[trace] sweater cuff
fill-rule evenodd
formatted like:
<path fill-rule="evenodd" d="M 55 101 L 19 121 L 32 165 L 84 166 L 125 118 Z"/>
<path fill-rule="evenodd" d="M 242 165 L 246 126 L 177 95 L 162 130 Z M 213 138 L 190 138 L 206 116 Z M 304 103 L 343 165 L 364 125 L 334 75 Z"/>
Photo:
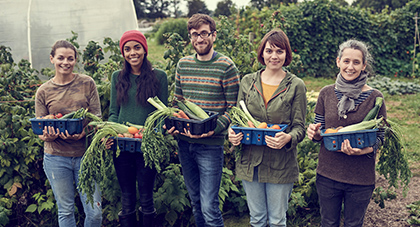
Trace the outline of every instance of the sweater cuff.
<path fill-rule="evenodd" d="M 218 135 L 219 134 L 225 130 L 221 125 L 221 124 L 218 123 L 215 129 L 214 130 L 214 135 Z"/>

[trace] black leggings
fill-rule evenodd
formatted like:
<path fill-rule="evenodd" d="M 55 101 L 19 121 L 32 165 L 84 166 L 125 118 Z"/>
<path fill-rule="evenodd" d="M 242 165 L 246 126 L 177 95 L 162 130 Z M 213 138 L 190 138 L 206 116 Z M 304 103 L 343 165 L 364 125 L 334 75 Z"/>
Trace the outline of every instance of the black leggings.
<path fill-rule="evenodd" d="M 145 166 L 143 156 L 143 154 L 139 152 L 132 153 L 127 151 L 122 151 L 117 159 L 114 154 L 114 164 L 121 191 L 122 215 L 126 215 L 136 211 L 136 179 L 138 184 L 138 189 L 140 197 L 140 205 L 143 213 L 147 214 L 155 212 L 154 211 L 153 193 L 156 170 Z"/>

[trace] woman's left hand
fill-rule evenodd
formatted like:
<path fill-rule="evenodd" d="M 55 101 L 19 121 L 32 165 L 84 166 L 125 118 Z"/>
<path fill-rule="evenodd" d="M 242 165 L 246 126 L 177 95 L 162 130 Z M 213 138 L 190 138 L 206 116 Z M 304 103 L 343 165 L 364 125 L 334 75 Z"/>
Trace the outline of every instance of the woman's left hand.
<path fill-rule="evenodd" d="M 278 132 L 274 137 L 270 136 L 265 136 L 265 140 L 267 144 L 267 146 L 273 149 L 280 149 L 284 147 L 285 145 L 291 141 L 291 137 L 290 135 L 283 132 Z"/>
<path fill-rule="evenodd" d="M 371 147 L 367 147 L 362 149 L 356 148 L 352 148 L 348 139 L 346 139 L 342 142 L 341 146 L 341 150 L 338 151 L 346 154 L 349 155 L 362 155 L 373 152 L 373 148 Z"/>

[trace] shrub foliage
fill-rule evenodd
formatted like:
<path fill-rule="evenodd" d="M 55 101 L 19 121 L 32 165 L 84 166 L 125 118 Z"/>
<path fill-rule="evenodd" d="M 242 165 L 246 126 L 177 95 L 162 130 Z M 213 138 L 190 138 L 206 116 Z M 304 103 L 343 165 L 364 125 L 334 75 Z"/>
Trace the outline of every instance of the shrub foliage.
<path fill-rule="evenodd" d="M 356 38 L 368 43 L 376 61 L 374 70 L 377 74 L 407 77 L 417 77 L 420 73 L 416 65 L 420 57 L 412 56 L 414 47 L 413 43 L 414 29 L 412 16 L 420 9 L 420 1 L 416 0 L 395 11 L 384 11 L 373 14 L 363 9 L 340 6 L 336 3 L 325 0 L 315 0 L 268 9 L 264 7 L 261 11 L 251 8 L 242 9 L 229 17 L 220 16 L 217 21 L 218 27 L 215 49 L 231 58 L 237 66 L 242 76 L 260 69 L 262 65 L 257 61 L 256 48 L 264 34 L 274 28 L 281 28 L 288 34 L 292 47 L 294 61 L 287 69 L 299 76 L 332 77 L 337 73 L 335 61 L 338 44 L 350 38 Z M 43 143 L 32 131 L 29 119 L 34 116 L 34 94 L 41 83 L 39 75 L 50 77 L 55 73 L 50 69 L 43 69 L 39 72 L 30 68 L 30 63 L 24 60 L 15 63 L 8 47 L 0 46 L 0 182 L 0 221 L 0 226 L 30 226 L 34 225 L 53 226 L 57 224 L 57 211 L 52 191 L 42 168 Z M 193 223 L 192 211 L 183 180 L 181 167 L 175 155 L 168 166 L 162 166 L 163 172 L 156 177 L 155 197 L 159 226 L 187 226 Z M 319 146 L 306 139 L 299 146 L 298 158 L 300 170 L 299 179 L 294 188 L 288 210 L 288 225 L 299 226 L 309 222 L 314 223 L 317 217 L 317 196 L 315 188 L 315 171 Z M 112 72 L 120 68 L 122 60 L 118 47 L 118 42 L 105 37 L 102 47 L 98 42 L 90 42 L 84 51 L 79 50 L 85 73 L 95 78 L 100 96 L 104 121 L 108 118 L 110 76 Z M 175 66 L 180 57 L 192 53 L 191 45 L 187 45 L 186 22 L 184 18 L 163 23 L 154 38 L 162 37 L 168 50 L 163 54 L 166 64 L 170 92 L 174 89 Z M 220 193 L 221 210 L 226 214 L 242 215 L 248 212 L 245 195 L 240 181 L 235 178 L 234 165 L 235 155 L 227 141 L 225 147 L 225 162 Z M 110 170 L 108 185 L 102 188 L 103 200 L 104 226 L 116 226 L 120 207 L 119 198 L 119 190 L 114 170 Z M 309 101 L 307 123 L 313 122 L 314 101 Z M 82 205 L 77 201 L 76 211 L 79 224 L 83 218 Z M 71 40 L 77 48 L 77 34 L 73 33 Z M 377 86 L 386 86 L 388 81 L 376 81 Z M 419 89 L 403 84 L 404 89 L 413 90 Z"/>

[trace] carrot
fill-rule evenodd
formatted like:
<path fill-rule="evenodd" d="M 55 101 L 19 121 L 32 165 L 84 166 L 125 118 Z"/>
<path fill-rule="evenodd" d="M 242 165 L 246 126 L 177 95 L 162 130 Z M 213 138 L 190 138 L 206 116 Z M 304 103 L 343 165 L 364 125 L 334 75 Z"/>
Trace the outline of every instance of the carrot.
<path fill-rule="evenodd" d="M 190 119 L 186 114 L 184 111 L 180 110 L 179 112 L 178 110 L 178 114 L 179 114 L 181 118 L 188 119 Z"/>
<path fill-rule="evenodd" d="M 253 125 L 252 121 L 248 120 L 247 124 L 248 124 L 249 127 L 255 128 L 254 123 Z"/>
<path fill-rule="evenodd" d="M 324 133 L 326 134 L 331 133 L 336 133 L 339 131 L 337 129 L 329 128 L 327 129 L 326 129 Z"/>
<path fill-rule="evenodd" d="M 181 114 L 179 114 L 175 112 L 174 111 L 173 116 L 177 118 L 183 118 L 179 115 Z"/>

